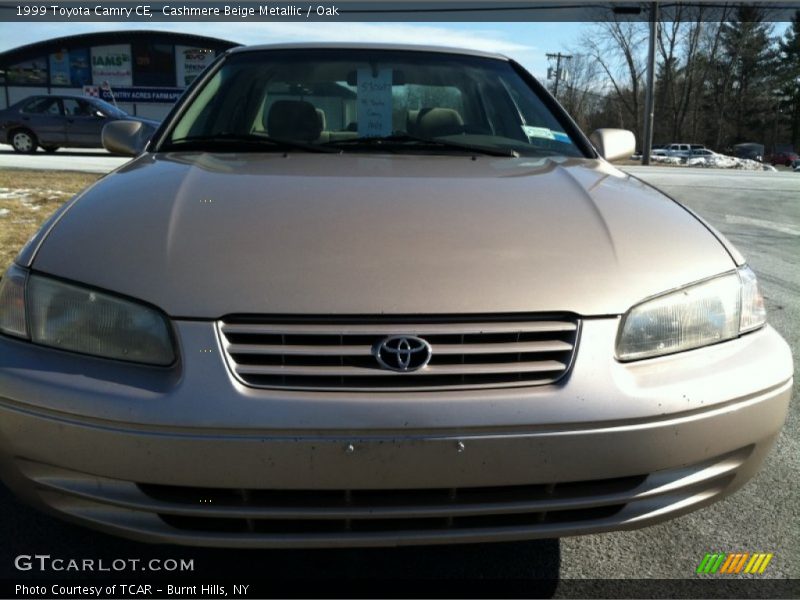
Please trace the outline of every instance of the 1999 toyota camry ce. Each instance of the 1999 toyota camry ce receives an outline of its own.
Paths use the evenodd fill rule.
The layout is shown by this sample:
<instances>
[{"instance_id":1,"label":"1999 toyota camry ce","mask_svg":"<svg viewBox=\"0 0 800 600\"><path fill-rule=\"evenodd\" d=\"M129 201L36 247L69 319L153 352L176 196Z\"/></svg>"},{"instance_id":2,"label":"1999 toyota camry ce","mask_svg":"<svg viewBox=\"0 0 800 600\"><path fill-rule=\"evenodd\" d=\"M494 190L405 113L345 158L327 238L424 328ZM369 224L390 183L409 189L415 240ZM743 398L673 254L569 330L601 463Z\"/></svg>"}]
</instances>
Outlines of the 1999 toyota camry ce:
<instances>
[{"instance_id":1,"label":"1999 toyota camry ce","mask_svg":"<svg viewBox=\"0 0 800 600\"><path fill-rule=\"evenodd\" d=\"M104 130L105 147L137 157L73 198L29 241L3 278L0 294L0 460L3 481L25 500L64 518L112 533L148 541L239 547L364 546L515 540L589 533L646 526L707 505L742 486L758 469L785 420L793 378L790 348L768 324L754 273L727 240L683 206L606 162L633 152L632 133L600 129L589 141L543 87L511 59L477 52L434 48L348 45L251 47L227 51L194 83L145 147L137 123L111 123Z\"/></svg>"}]
</instances>

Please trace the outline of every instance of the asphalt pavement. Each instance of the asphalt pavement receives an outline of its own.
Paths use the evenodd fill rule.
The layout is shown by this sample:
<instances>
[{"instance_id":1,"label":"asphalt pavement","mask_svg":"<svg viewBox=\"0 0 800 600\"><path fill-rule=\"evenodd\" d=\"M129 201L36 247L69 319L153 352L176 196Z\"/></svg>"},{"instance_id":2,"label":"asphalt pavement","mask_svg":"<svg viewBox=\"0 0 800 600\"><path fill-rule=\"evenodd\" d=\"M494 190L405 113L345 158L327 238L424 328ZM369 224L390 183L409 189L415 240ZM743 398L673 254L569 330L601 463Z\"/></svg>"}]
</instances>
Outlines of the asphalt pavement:
<instances>
[{"instance_id":1,"label":"asphalt pavement","mask_svg":"<svg viewBox=\"0 0 800 600\"><path fill-rule=\"evenodd\" d=\"M9 168L76 171L95 173L105 173L127 162L131 158L112 155L101 149L81 149L63 148L53 153L45 153L40 150L33 154L22 154L14 152L11 146L0 144L0 169Z\"/></svg>"},{"instance_id":2,"label":"asphalt pavement","mask_svg":"<svg viewBox=\"0 0 800 600\"><path fill-rule=\"evenodd\" d=\"M706 508L671 521L637 531L508 544L393 549L288 551L231 551L146 545L117 539L60 522L19 504L6 489L0 487L0 534L5 542L0 548L0 578L25 576L13 568L13 558L20 554L44 553L72 557L189 557L195 560L196 574L212 577L257 574L302 579L313 577L338 578L380 577L389 579L426 578L530 579L539 578L647 578L670 579L692 578L705 552L771 552L775 555L764 578L800 578L800 416L796 388L787 423L763 469L739 492ZM770 322L793 347L796 372L800 341L800 174L652 167L624 167L628 172L653 184L699 213L731 240L747 258L762 283ZM86 170L90 160L95 168L112 169L126 160L97 153L59 153L54 156L36 155L32 164L12 164L8 154L0 151L0 167L57 164L62 168Z\"/></svg>"}]
</instances>

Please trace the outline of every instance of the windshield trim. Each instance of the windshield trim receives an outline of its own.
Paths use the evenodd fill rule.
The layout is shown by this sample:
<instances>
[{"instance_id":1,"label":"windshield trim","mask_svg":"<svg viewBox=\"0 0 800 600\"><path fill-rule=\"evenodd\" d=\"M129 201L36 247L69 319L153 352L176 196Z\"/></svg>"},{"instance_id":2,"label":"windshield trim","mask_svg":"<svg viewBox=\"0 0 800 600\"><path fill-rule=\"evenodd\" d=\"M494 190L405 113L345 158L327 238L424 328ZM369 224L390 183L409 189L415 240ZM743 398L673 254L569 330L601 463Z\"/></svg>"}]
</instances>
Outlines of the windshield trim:
<instances>
[{"instance_id":1,"label":"windshield trim","mask_svg":"<svg viewBox=\"0 0 800 600\"><path fill-rule=\"evenodd\" d=\"M487 58L506 62L510 60L506 55L481 50L444 46L361 42L303 42L297 43L267 44L234 47L229 50L229 54L239 54L253 52L284 51L289 50L367 50L401 52L418 52Z\"/></svg>"},{"instance_id":2,"label":"windshield trim","mask_svg":"<svg viewBox=\"0 0 800 600\"><path fill-rule=\"evenodd\" d=\"M600 157L587 137L567 112L540 82L516 61L509 59L509 64L544 104L564 129L565 133L570 137L577 147L588 158L596 159Z\"/></svg>"},{"instance_id":3,"label":"windshield trim","mask_svg":"<svg viewBox=\"0 0 800 600\"><path fill-rule=\"evenodd\" d=\"M144 153L157 153L162 151L161 147L167 140L168 134L172 131L196 97L210 79L214 77L228 59L232 49L219 54L207 69L192 81L161 122L144 148Z\"/></svg>"}]
</instances>

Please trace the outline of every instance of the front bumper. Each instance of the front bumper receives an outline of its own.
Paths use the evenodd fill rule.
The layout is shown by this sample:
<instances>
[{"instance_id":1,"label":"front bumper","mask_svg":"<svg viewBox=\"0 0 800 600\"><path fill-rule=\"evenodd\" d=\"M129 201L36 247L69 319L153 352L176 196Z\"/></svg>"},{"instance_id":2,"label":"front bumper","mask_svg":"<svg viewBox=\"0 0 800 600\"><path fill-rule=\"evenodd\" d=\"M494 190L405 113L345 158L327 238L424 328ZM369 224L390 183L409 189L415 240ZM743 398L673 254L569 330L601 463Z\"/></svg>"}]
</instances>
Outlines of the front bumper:
<instances>
[{"instance_id":1,"label":"front bumper","mask_svg":"<svg viewBox=\"0 0 800 600\"><path fill-rule=\"evenodd\" d=\"M491 541L550 537L638 527L664 520L703 506L737 489L757 471L782 425L793 388L791 354L785 342L769 327L731 342L663 358L621 365L612 358L617 319L584 320L581 340L570 377L558 385L498 390L372 394L283 392L247 388L234 379L224 363L212 323L178 322L182 363L169 371L125 365L48 350L5 338L0 339L0 473L9 487L33 504L74 521L135 539L184 544L254 547L381 545Z\"/></svg>"}]
</instances>

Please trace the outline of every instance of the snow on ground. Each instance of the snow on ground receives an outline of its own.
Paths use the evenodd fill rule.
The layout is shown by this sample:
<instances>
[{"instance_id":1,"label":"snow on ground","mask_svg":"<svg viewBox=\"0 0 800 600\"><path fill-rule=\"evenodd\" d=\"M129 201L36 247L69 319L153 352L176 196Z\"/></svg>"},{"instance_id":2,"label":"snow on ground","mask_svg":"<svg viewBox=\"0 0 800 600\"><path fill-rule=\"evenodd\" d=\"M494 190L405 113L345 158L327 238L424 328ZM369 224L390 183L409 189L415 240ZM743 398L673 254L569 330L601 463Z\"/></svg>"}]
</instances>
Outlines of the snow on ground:
<instances>
[{"instance_id":1,"label":"snow on ground","mask_svg":"<svg viewBox=\"0 0 800 600\"><path fill-rule=\"evenodd\" d=\"M683 160L680 156L664 156L650 154L650 163L660 163L663 165L676 165L680 166Z\"/></svg>"},{"instance_id":2,"label":"snow on ground","mask_svg":"<svg viewBox=\"0 0 800 600\"><path fill-rule=\"evenodd\" d=\"M29 189L18 189L0 188L0 199L18 199L27 198L33 190Z\"/></svg>"},{"instance_id":3,"label":"snow on ground","mask_svg":"<svg viewBox=\"0 0 800 600\"><path fill-rule=\"evenodd\" d=\"M665 156L651 155L651 163L656 163L668 165L707 168L719 168L758 171L778 171L774 167L754 160L739 158L720 154L716 154L711 156L698 156L689 158L674 156Z\"/></svg>"},{"instance_id":4,"label":"snow on ground","mask_svg":"<svg viewBox=\"0 0 800 600\"><path fill-rule=\"evenodd\" d=\"M685 166L715 168L723 168L747 170L760 171L777 171L775 167L753 160L734 157L720 154L709 156L705 156L686 158Z\"/></svg>"},{"instance_id":5,"label":"snow on ground","mask_svg":"<svg viewBox=\"0 0 800 600\"><path fill-rule=\"evenodd\" d=\"M682 158L678 157L657 155L651 155L650 159L652 163L656 163L674 165L682 165Z\"/></svg>"},{"instance_id":6,"label":"snow on ground","mask_svg":"<svg viewBox=\"0 0 800 600\"><path fill-rule=\"evenodd\" d=\"M69 197L71 193L58 190L49 189L7 188L0 187L0 201L6 201L4 207L0 208L0 217L5 217L12 213L12 209L17 212L13 205L14 201L18 202L20 207L29 213L41 210L43 199L52 198ZM14 222L34 222L29 218L16 219Z\"/></svg>"},{"instance_id":7,"label":"snow on ground","mask_svg":"<svg viewBox=\"0 0 800 600\"><path fill-rule=\"evenodd\" d=\"M20 199L27 198L33 194L55 196L68 196L72 193L59 190L49 189L38 189L21 188L13 189L0 187L0 200L5 199Z\"/></svg>"}]
</instances>

